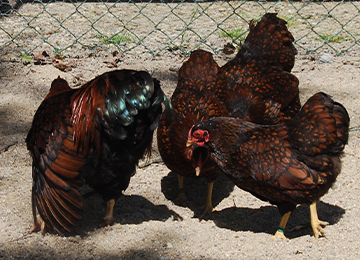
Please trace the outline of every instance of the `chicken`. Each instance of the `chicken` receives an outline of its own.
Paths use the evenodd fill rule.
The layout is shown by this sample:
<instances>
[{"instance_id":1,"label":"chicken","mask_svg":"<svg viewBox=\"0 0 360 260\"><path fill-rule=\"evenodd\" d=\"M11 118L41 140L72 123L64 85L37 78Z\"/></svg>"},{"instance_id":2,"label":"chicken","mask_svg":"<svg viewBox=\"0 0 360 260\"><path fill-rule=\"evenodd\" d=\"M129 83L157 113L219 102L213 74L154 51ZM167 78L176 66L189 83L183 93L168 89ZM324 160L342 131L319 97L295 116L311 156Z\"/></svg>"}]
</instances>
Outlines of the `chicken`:
<instances>
[{"instance_id":1,"label":"chicken","mask_svg":"<svg viewBox=\"0 0 360 260\"><path fill-rule=\"evenodd\" d=\"M129 185L130 178L135 172L135 168L139 160L151 151L153 133L160 119L162 112L162 103L166 98L160 87L160 82L144 71L119 70L102 74L84 85L80 88L59 93L44 100L39 107L34 117L32 126L26 138L27 147L31 154L33 160L32 169L33 182L32 193L32 205L34 220L34 226L31 231L54 231L59 234L64 235L72 234L81 223L83 216L84 200L78 189L86 183L107 202L106 224L111 224L113 220L113 210L115 202Z\"/></svg>"},{"instance_id":2,"label":"chicken","mask_svg":"<svg viewBox=\"0 0 360 260\"><path fill-rule=\"evenodd\" d=\"M209 163L214 164L239 187L260 199L275 204L278 208L282 217L279 228L273 237L280 238L285 238L283 233L291 213L299 203L310 205L311 223L315 238L319 238L319 233L324 236L322 226L327 222L319 221L315 204L332 186L341 170L341 156L348 140L349 118L347 111L342 105L334 101L327 95L323 93L317 93L308 100L296 117L285 123L271 126L267 125L260 125L239 119L220 117L196 123L189 132L189 137L186 145L189 149L188 158L202 167Z\"/></svg>"},{"instance_id":3,"label":"chicken","mask_svg":"<svg viewBox=\"0 0 360 260\"><path fill-rule=\"evenodd\" d=\"M226 100L227 108L231 113L233 117L238 117L245 120L261 124L273 124L282 123L292 118L299 111L301 106L299 97L298 80L296 76L290 73L293 68L297 51L293 44L294 38L288 30L285 21L277 17L275 13L266 13L256 25L254 19L249 24L250 31L244 43L234 59L230 61L222 67L220 73L224 74L227 84L227 88L231 89Z\"/></svg>"},{"instance_id":4,"label":"chicken","mask_svg":"<svg viewBox=\"0 0 360 260\"><path fill-rule=\"evenodd\" d=\"M58 78L54 79L52 83L51 82L51 87L49 91L49 92L45 98L46 99L59 93L64 92L70 90L72 90L68 84L68 82L60 77L59 75Z\"/></svg>"},{"instance_id":5,"label":"chicken","mask_svg":"<svg viewBox=\"0 0 360 260\"><path fill-rule=\"evenodd\" d=\"M184 148L187 140L188 132L192 125L199 121L208 119L215 116L229 116L223 103L223 99L218 98L224 95L222 92L224 88L221 84L222 77L219 73L219 67L209 52L198 50L192 53L188 61L183 64L178 73L178 84L171 98L172 110L170 111L166 110L159 124L157 135L158 139L158 148L164 162L168 168L178 174L179 178L179 194L178 198L182 203L186 198L183 189L183 176L192 177L200 176L196 171L196 165L192 165L187 158L187 152ZM208 192L207 199L203 214L199 217L201 218L209 211L213 210L211 198L213 183L220 171L215 168L215 164L203 169L201 176L207 178L208 182ZM167 114L168 122L165 121Z\"/></svg>"},{"instance_id":6,"label":"chicken","mask_svg":"<svg viewBox=\"0 0 360 260\"><path fill-rule=\"evenodd\" d=\"M228 116L246 119L257 123L270 124L275 124L287 121L299 111L300 107L298 80L290 72L294 64L296 50L292 44L294 40L291 34L286 27L286 22L276 17L276 14L267 14L255 25L254 20L250 24L250 32L241 49L235 58L220 68L213 58L211 53L201 50L194 51L180 69L178 75L178 84L171 98L172 106L172 111L165 112L160 122L157 134L159 150L165 164L170 170L178 174L179 178L179 200L184 202L185 198L183 187L183 177L193 177L200 176L208 179L208 191L204 211L200 217L200 219L208 212L213 211L212 200L212 194L213 182L220 173L214 165L208 164L199 174L197 165L188 160L185 144L188 137L188 131L196 122L206 120L213 117L223 117ZM165 115L167 115L168 123L165 122Z\"/></svg>"}]
</instances>

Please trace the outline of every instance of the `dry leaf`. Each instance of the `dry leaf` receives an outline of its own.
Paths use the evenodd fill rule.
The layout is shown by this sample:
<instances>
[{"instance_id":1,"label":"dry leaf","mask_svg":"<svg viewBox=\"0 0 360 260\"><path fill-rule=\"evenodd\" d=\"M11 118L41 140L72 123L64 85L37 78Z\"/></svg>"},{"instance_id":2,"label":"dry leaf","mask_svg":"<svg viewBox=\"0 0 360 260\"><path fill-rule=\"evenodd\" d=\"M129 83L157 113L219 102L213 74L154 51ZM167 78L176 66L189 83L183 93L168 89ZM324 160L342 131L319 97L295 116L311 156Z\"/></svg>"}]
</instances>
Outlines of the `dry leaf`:
<instances>
[{"instance_id":1,"label":"dry leaf","mask_svg":"<svg viewBox=\"0 0 360 260\"><path fill-rule=\"evenodd\" d=\"M227 55L233 54L234 53L236 48L235 47L235 46L230 43L226 43L228 44L224 45L223 52Z\"/></svg>"},{"instance_id":2,"label":"dry leaf","mask_svg":"<svg viewBox=\"0 0 360 260\"><path fill-rule=\"evenodd\" d=\"M40 50L38 51L34 51L32 54L32 55L34 59L34 63L37 64L47 64L51 63L51 58L47 50Z\"/></svg>"},{"instance_id":3,"label":"dry leaf","mask_svg":"<svg viewBox=\"0 0 360 260\"><path fill-rule=\"evenodd\" d=\"M68 62L64 61L60 55L56 54L53 60L53 66L63 71L67 71L71 70L71 67L74 67L74 62Z\"/></svg>"},{"instance_id":4,"label":"dry leaf","mask_svg":"<svg viewBox=\"0 0 360 260\"><path fill-rule=\"evenodd\" d=\"M122 59L123 54L118 52L118 51L115 50L111 55L107 55L104 60L103 62L107 64L107 67L111 68L113 67L117 67L117 63L120 62L121 57Z\"/></svg>"}]
</instances>

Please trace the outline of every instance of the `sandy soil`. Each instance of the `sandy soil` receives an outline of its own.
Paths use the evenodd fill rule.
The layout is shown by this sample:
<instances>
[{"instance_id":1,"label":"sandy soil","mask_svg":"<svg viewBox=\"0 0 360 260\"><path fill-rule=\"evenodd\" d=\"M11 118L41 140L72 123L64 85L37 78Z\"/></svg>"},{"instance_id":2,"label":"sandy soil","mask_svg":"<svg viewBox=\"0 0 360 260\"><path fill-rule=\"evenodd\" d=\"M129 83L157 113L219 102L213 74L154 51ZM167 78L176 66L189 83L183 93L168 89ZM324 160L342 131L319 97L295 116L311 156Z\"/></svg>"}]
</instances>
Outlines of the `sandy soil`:
<instances>
[{"instance_id":1,"label":"sandy soil","mask_svg":"<svg viewBox=\"0 0 360 260\"><path fill-rule=\"evenodd\" d=\"M214 189L214 204L218 211L200 222L197 217L202 211L198 208L205 202L206 184L205 179L186 179L185 192L190 201L183 207L173 203L177 190L177 177L161 163L154 163L137 171L124 195L117 203L115 209L116 223L110 227L103 227L101 219L105 212L105 204L97 195L86 200L86 213L83 227L79 234L71 237L62 237L55 235L28 234L32 221L30 196L31 192L31 161L25 145L25 137L29 129L34 113L49 89L51 81L59 75L67 80L71 86L77 86L99 74L113 69L105 63L102 55L91 55L90 57L78 59L64 57L76 64L70 71L62 72L50 64L40 65L24 64L22 60L2 58L0 66L0 253L0 259L216 259L360 259L360 216L359 159L358 155L360 131L352 131L343 161L343 169L334 187L318 203L319 218L330 223L324 230L327 236L316 241L312 234L308 207L299 207L290 218L286 233L288 240L275 240L271 238L280 221L280 215L275 207L261 201L234 186L224 175L216 181ZM293 73L300 79L300 90L302 102L318 91L327 92L348 109L352 127L359 126L360 101L359 96L360 70L359 50L355 50L339 57L333 57L334 63L319 63L321 53L314 55L298 55ZM145 54L141 58L124 54L117 68L145 69L161 80L163 89L170 96L177 82L177 71L186 57L167 51L163 55L153 58ZM220 54L215 57L219 64L223 64L232 57ZM153 158L158 157L155 144Z\"/></svg>"}]
</instances>

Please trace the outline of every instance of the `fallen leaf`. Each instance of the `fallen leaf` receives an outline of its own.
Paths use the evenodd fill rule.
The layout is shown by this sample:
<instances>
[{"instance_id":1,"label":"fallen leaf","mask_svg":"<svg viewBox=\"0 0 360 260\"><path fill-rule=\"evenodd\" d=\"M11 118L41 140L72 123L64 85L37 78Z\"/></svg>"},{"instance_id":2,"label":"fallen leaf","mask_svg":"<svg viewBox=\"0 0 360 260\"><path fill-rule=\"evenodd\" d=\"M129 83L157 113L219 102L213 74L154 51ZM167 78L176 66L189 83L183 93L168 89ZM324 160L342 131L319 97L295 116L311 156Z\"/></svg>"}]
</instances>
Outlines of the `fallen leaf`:
<instances>
[{"instance_id":1,"label":"fallen leaf","mask_svg":"<svg viewBox=\"0 0 360 260\"><path fill-rule=\"evenodd\" d=\"M48 64L52 62L51 58L47 50L40 50L38 51L34 51L32 54L34 60L34 64L38 65L41 64Z\"/></svg>"},{"instance_id":2,"label":"fallen leaf","mask_svg":"<svg viewBox=\"0 0 360 260\"><path fill-rule=\"evenodd\" d=\"M228 44L224 45L223 52L227 55L233 54L235 51L235 46L230 43L226 43Z\"/></svg>"},{"instance_id":3,"label":"fallen leaf","mask_svg":"<svg viewBox=\"0 0 360 260\"><path fill-rule=\"evenodd\" d=\"M64 61L62 57L61 56L57 54L54 58L53 61L53 66L63 71L70 71L72 66L73 68L75 64L73 61L69 62Z\"/></svg>"},{"instance_id":4,"label":"fallen leaf","mask_svg":"<svg viewBox=\"0 0 360 260\"><path fill-rule=\"evenodd\" d=\"M117 67L117 63L120 62L120 61L123 56L123 54L118 52L118 51L115 50L112 54L106 56L103 62L107 64L107 67L111 68L113 67Z\"/></svg>"}]
</instances>

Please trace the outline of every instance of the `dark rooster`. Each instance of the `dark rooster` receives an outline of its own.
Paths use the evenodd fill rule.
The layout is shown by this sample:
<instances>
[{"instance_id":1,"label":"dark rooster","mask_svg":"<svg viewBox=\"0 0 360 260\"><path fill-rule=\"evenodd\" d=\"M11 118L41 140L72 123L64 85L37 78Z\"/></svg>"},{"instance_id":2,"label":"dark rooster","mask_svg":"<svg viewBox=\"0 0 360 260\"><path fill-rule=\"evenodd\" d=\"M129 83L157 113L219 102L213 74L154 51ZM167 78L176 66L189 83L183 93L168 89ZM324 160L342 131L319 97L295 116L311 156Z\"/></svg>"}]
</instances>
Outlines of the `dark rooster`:
<instances>
[{"instance_id":1,"label":"dark rooster","mask_svg":"<svg viewBox=\"0 0 360 260\"><path fill-rule=\"evenodd\" d=\"M158 130L158 148L165 164L169 169L178 174L179 178L179 198L184 201L183 182L183 176L190 177L200 176L208 178L208 193L204 211L200 218L209 211L213 211L212 200L212 191L213 183L220 172L212 163L206 164L206 169L202 168L201 175L197 170L199 166L188 160L187 155L188 151L185 146L189 130L196 122L206 120L213 117L223 117L228 116L240 118L263 124L275 124L287 121L299 111L300 107L298 81L290 72L294 64L296 50L293 45L294 40L291 34L287 29L285 21L276 17L276 14L267 14L255 25L254 20L250 24L250 32L241 49L235 58L220 68L209 52L198 50L192 53L188 61L183 64L178 73L178 84L171 98L173 110L164 114L160 122ZM171 114L169 123L165 123L165 114Z\"/></svg>"},{"instance_id":2,"label":"dark rooster","mask_svg":"<svg viewBox=\"0 0 360 260\"><path fill-rule=\"evenodd\" d=\"M110 225L113 221L113 209L115 202L128 186L131 177L135 172L135 168L139 160L150 151L154 131L160 119L162 112L162 103L166 98L160 87L160 83L145 71L119 70L106 73L99 76L77 89L65 91L49 97L43 101L36 113L30 130L26 139L28 149L33 159L32 172L33 170L32 205L34 220L32 231L40 230L44 233L49 230L53 230L57 233L63 235L72 234L83 218L83 198L78 190L85 182L107 202L107 213L104 221ZM62 86L67 86L64 82L57 79Z\"/></svg>"},{"instance_id":3,"label":"dark rooster","mask_svg":"<svg viewBox=\"0 0 360 260\"><path fill-rule=\"evenodd\" d=\"M316 238L324 234L321 226L328 223L319 220L316 208L316 203L332 186L341 170L341 163L340 158L348 141L349 117L345 108L340 104L334 101L327 95L323 93L317 93L307 101L297 116L284 124L270 126L260 125L239 119L219 117L195 124L189 132L189 138L186 145L189 150L188 158L199 164L207 159L218 166L237 186L249 192L260 199L277 205L282 217L279 228L273 237L280 238L285 238L283 233L291 213L299 203L310 205L311 221L313 231ZM204 163L201 167L207 167Z\"/></svg>"}]
</instances>

